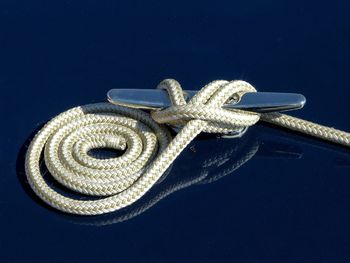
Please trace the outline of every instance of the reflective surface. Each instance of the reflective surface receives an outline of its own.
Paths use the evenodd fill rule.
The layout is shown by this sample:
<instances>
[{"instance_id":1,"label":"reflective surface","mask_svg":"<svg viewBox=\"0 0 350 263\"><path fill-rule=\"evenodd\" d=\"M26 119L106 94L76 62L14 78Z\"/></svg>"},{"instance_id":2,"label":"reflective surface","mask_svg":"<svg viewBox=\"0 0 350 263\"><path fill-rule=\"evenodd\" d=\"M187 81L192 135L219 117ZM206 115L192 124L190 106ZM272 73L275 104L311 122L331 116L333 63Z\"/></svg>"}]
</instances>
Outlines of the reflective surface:
<instances>
[{"instance_id":1,"label":"reflective surface","mask_svg":"<svg viewBox=\"0 0 350 263\"><path fill-rule=\"evenodd\" d=\"M293 1L230 1L213 6L212 2L178 2L177 6L151 1L144 5L140 2L88 1L47 3L24 1L2 1L0 12L0 81L1 89L0 104L2 116L0 143L0 220L1 224L0 247L0 262L114 262L118 261L137 262L299 262L350 262L350 151L346 149L266 126L259 125L250 129L242 139L221 139L203 136L192 143L176 161L162 181L138 203L117 213L93 218L68 216L50 209L33 196L26 182L23 167L24 153L32 134L46 121L60 112L77 105L104 101L107 90L120 87L154 88L161 79L172 77L180 81L184 89L194 90L215 79L245 79L261 91L302 93L309 99L305 108L291 114L349 131L349 119L347 115L349 92L348 71L350 67L350 20L347 2Z\"/></svg>"},{"instance_id":2,"label":"reflective surface","mask_svg":"<svg viewBox=\"0 0 350 263\"><path fill-rule=\"evenodd\" d=\"M232 109L241 109L258 112L276 112L281 111L294 110L302 108L306 102L306 98L302 94L287 93L257 92L249 92L251 93L246 93L239 99L233 98L222 106L225 108ZM142 109L159 109L169 107L171 106L170 98L165 90L157 89L113 89L107 92L107 100L113 104ZM184 90L182 91L187 102L199 92L196 90Z\"/></svg>"}]
</instances>

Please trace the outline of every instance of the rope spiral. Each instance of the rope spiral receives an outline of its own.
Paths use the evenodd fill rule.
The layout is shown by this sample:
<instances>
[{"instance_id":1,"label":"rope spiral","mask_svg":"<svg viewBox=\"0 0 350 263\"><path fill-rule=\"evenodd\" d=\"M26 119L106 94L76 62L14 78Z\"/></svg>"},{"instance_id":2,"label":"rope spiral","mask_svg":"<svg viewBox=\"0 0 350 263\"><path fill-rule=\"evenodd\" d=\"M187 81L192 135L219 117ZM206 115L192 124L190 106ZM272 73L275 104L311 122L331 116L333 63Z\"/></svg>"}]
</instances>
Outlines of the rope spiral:
<instances>
[{"instance_id":1,"label":"rope spiral","mask_svg":"<svg viewBox=\"0 0 350 263\"><path fill-rule=\"evenodd\" d=\"M140 110L104 103L91 104L74 108L62 113L47 123L34 138L30 145L26 156L25 167L28 180L33 190L40 198L51 206L64 212L82 215L93 215L102 214L118 210L133 203L144 195L159 179L188 144L201 132L228 134L243 130L259 121L260 117L264 120L325 139L345 145L350 145L350 134L315 124L305 125L306 121L280 114L276 115L261 114L239 110L227 110L220 107L227 101L233 98L240 98L245 92L257 92L249 83L242 81L228 81L220 80L211 82L199 91L196 96L186 103L180 84L176 80L168 79L161 82L158 88L167 90L173 106L163 110L154 111L149 114ZM81 194L100 197L86 200L69 197L52 188L45 180L40 170L40 160L43 151L45 163L51 175L63 186ZM91 157L88 152L92 149L105 147L125 151L122 156L103 160ZM168 124L183 127L177 135L172 139L168 130L163 124Z\"/></svg>"},{"instance_id":2,"label":"rope spiral","mask_svg":"<svg viewBox=\"0 0 350 263\"><path fill-rule=\"evenodd\" d=\"M191 186L198 185L204 185L213 183L229 175L233 175L238 169L254 157L259 150L260 142L251 138L247 140L239 138L238 139L229 144L221 143L221 145L226 145L223 151L221 146L219 149L221 150L215 149L211 152L210 157L195 164L194 168L194 172L189 175L173 174L168 179L167 173L162 176L167 178L166 182L158 186L150 195L146 195L138 202L119 212L107 214L103 216L93 217L79 217L63 215L59 215L60 219L67 220L71 223L92 226L103 226L123 222L129 220L142 214L168 196L176 192ZM191 160L193 156L191 156L186 163L192 163L189 159ZM176 179L174 182L174 176Z\"/></svg>"}]
</instances>

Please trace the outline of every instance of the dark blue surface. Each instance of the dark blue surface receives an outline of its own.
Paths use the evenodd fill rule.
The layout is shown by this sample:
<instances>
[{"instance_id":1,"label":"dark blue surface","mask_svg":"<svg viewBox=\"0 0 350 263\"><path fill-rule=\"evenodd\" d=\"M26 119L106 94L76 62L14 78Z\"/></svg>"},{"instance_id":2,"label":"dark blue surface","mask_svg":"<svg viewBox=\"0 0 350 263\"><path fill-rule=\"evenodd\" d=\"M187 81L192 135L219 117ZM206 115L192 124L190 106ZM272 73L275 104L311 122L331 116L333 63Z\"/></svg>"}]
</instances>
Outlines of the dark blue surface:
<instances>
[{"instance_id":1,"label":"dark blue surface","mask_svg":"<svg viewBox=\"0 0 350 263\"><path fill-rule=\"evenodd\" d=\"M243 79L250 82L260 90L303 93L308 99L306 107L294 115L350 131L349 117L345 114L349 110L350 27L349 4L345 1L179 1L168 3L157 1L120 2L114 1L4 1L0 2L0 99L2 122L0 133L0 262L7 262L220 262L350 262L350 150L261 125L252 128L242 140L203 138L194 141L173 165L167 177L134 206L110 215L92 218L68 216L50 209L34 198L25 180L23 165L24 153L32 134L41 124L57 114L73 106L105 100L106 91L112 88L154 88L160 80L170 77L175 78L187 89L197 89L215 79ZM207 173L206 180L169 195L143 213L127 220L132 215L156 200L158 196L177 186L197 180ZM256 151L255 155L235 172L231 169ZM223 178L216 177L223 173L228 173Z\"/></svg>"}]
</instances>

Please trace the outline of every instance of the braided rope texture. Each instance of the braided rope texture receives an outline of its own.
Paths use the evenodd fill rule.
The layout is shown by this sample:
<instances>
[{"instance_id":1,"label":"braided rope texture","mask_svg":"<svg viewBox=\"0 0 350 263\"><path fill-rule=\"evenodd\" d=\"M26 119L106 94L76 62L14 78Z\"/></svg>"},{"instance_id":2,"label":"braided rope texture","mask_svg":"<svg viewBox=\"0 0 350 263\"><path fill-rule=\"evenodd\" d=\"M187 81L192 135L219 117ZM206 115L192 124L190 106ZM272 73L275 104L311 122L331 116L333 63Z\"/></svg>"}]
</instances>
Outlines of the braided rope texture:
<instances>
[{"instance_id":1,"label":"braided rope texture","mask_svg":"<svg viewBox=\"0 0 350 263\"><path fill-rule=\"evenodd\" d=\"M248 127L254 125L259 119L330 141L350 146L350 134L330 128L281 114L260 114L253 112L238 110L228 110L221 108L224 103L232 98L239 98L247 92L256 92L255 88L245 81L229 81L219 80L211 82L200 90L190 101L186 103L181 86L176 80L166 79L159 84L158 88L166 90L173 105L165 110L154 111L149 114L140 110L104 103L91 104L74 108L62 113L47 123L34 138L28 149L25 164L27 178L34 192L45 202L56 209L69 213L83 215L96 215L116 211L133 203L143 196L162 176L188 144L201 132L228 134L243 131ZM64 195L50 186L43 177L40 168L40 160L43 151L45 163L50 173L60 184L78 193L95 197L88 200L78 199ZM94 148L109 148L126 151L121 157L105 159L95 159L87 153ZM164 124L182 126L178 134L172 139L169 132Z\"/></svg>"},{"instance_id":2,"label":"braided rope texture","mask_svg":"<svg viewBox=\"0 0 350 263\"><path fill-rule=\"evenodd\" d=\"M177 175L182 179L174 182L171 178L167 178L167 182L163 184L150 195L146 196L146 194L140 201L124 210L119 213L111 213L104 216L92 217L72 217L62 216L63 219L75 224L94 226L103 226L123 222L129 220L142 214L168 196L178 191L194 185L203 185L213 183L223 178L228 175L232 175L237 170L246 163L253 158L258 151L260 144L256 141L247 140L249 143L240 141L231 145L231 147L223 152L214 151L212 155L207 159L203 161L200 165L196 165L196 170L190 175L183 176ZM161 177L163 178L168 176L169 168L166 173ZM161 178L157 183L157 184L161 182Z\"/></svg>"}]
</instances>

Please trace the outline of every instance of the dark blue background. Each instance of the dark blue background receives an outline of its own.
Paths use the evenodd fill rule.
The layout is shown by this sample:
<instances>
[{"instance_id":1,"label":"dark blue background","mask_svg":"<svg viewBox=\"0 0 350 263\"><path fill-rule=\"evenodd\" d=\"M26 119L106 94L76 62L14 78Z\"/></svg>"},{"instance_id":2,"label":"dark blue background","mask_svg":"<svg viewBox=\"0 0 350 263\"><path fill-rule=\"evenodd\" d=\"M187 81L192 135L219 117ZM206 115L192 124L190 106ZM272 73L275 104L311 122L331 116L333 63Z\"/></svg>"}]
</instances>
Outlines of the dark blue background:
<instances>
[{"instance_id":1,"label":"dark blue background","mask_svg":"<svg viewBox=\"0 0 350 263\"><path fill-rule=\"evenodd\" d=\"M292 114L324 124L350 130L349 118L350 18L348 1L171 1L24 1L2 0L0 4L0 93L1 116L0 139L0 262L118 262L222 262L350 262L350 150L261 125L251 128L243 140L198 139L176 161L167 177L144 198L132 207L110 215L94 218L66 216L46 207L33 196L26 183L23 168L24 153L32 134L41 124L60 112L77 105L105 100L106 91L112 88L153 88L164 78L176 78L187 89L197 89L215 79L243 79L252 83L259 90L303 93L309 100L304 110ZM221 160L210 167L209 178L228 170L227 176L210 184L196 184L170 195L142 214L121 222L125 216L152 201L160 193L179 183L197 178L205 171L201 164L213 156L220 156ZM230 172L235 162L258 149L256 155L235 172Z\"/></svg>"}]
</instances>

